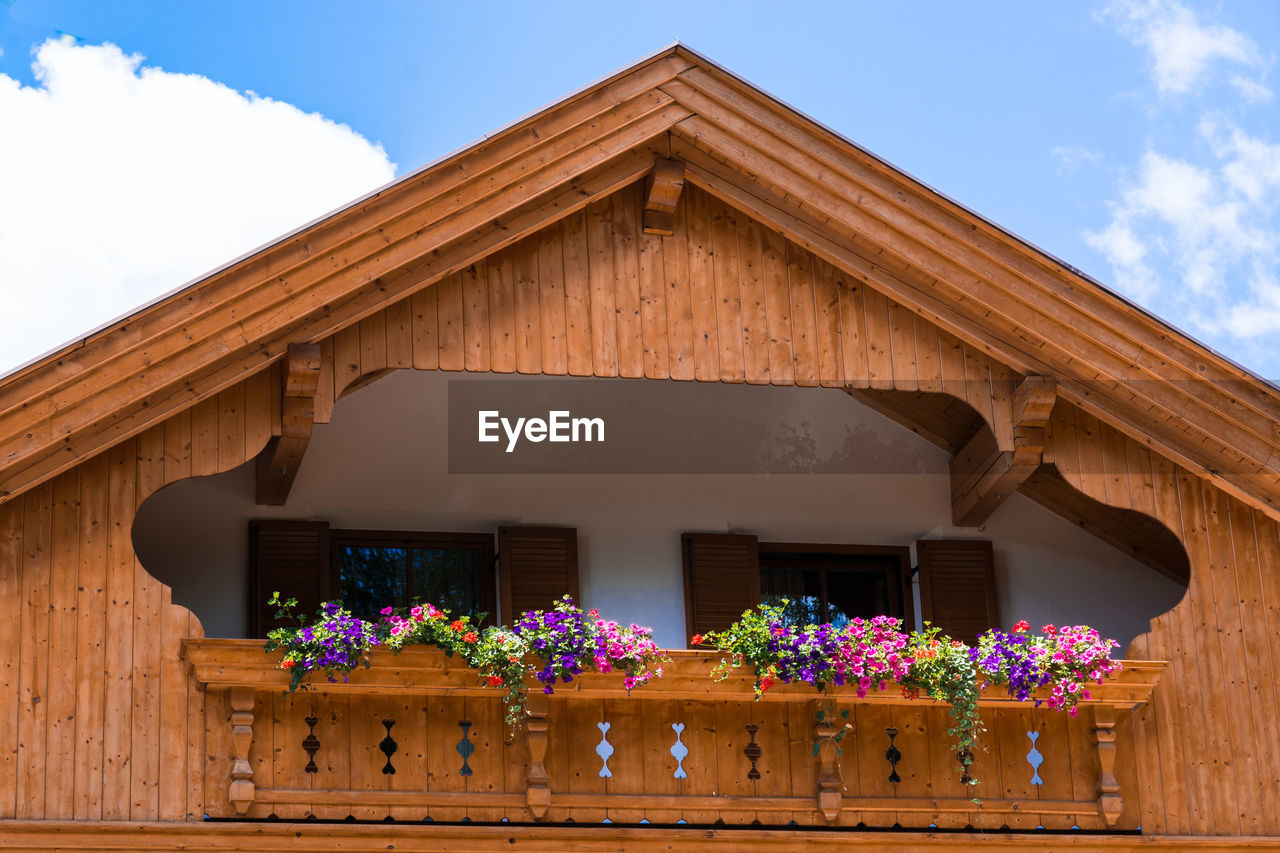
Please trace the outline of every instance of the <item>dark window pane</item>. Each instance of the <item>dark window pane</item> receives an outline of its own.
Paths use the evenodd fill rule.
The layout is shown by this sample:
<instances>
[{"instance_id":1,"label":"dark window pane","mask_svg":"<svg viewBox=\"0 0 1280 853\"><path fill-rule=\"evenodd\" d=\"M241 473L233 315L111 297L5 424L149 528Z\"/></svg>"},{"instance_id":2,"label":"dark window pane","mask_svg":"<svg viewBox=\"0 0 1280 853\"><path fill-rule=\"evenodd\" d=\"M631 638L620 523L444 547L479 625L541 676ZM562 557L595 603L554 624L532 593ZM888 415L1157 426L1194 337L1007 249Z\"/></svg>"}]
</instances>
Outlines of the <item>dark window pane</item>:
<instances>
[{"instance_id":1,"label":"dark window pane","mask_svg":"<svg viewBox=\"0 0 1280 853\"><path fill-rule=\"evenodd\" d=\"M471 549L414 549L412 553L411 569L412 575L412 596L420 602L428 602L440 608L449 610L456 615L472 615L477 618L483 609L480 590L480 553Z\"/></svg>"},{"instance_id":2,"label":"dark window pane","mask_svg":"<svg viewBox=\"0 0 1280 853\"><path fill-rule=\"evenodd\" d=\"M821 578L818 570L771 566L761 569L761 592L764 603L778 605L786 598L786 620L793 625L817 624L823 621Z\"/></svg>"},{"instance_id":3,"label":"dark window pane","mask_svg":"<svg viewBox=\"0 0 1280 853\"><path fill-rule=\"evenodd\" d=\"M342 601L354 614L362 618L372 620L378 617L380 609L387 606L405 606L409 600L406 582L406 569L407 549L395 547L357 546L345 546L339 550L339 587Z\"/></svg>"},{"instance_id":4,"label":"dark window pane","mask_svg":"<svg viewBox=\"0 0 1280 853\"><path fill-rule=\"evenodd\" d=\"M892 613L889 589L889 577L887 573L879 572L828 570L826 574L829 620L833 625L844 626L854 617L868 618Z\"/></svg>"}]
</instances>

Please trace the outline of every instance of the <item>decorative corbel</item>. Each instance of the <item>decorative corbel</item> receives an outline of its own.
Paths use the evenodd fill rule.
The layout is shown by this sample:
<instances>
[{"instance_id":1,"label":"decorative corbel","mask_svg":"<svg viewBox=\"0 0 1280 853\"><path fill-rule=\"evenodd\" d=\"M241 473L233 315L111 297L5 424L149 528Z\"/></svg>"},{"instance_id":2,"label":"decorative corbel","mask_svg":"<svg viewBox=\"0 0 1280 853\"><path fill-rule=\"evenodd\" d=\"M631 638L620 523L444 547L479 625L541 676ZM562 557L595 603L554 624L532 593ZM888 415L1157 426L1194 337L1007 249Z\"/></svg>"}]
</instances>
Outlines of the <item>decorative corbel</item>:
<instances>
[{"instance_id":1,"label":"decorative corbel","mask_svg":"<svg viewBox=\"0 0 1280 853\"><path fill-rule=\"evenodd\" d=\"M1012 396L1013 449L1001 450L992 429L984 426L951 461L953 524L963 527L977 527L983 525L995 511L1042 463L1050 414L1056 399L1056 384L1053 379L1031 375L1019 385Z\"/></svg>"},{"instance_id":2,"label":"decorative corbel","mask_svg":"<svg viewBox=\"0 0 1280 853\"><path fill-rule=\"evenodd\" d=\"M283 372L280 433L272 437L258 458L257 470L256 501L259 505L282 506L286 501L310 440L315 414L315 397L318 389L321 360L319 344L290 344L283 362Z\"/></svg>"},{"instance_id":3,"label":"decorative corbel","mask_svg":"<svg viewBox=\"0 0 1280 853\"><path fill-rule=\"evenodd\" d=\"M685 165L682 161L662 159L658 159L647 180L645 206L643 216L643 232L649 234L668 236L674 234L674 213L682 192L685 180Z\"/></svg>"}]
</instances>

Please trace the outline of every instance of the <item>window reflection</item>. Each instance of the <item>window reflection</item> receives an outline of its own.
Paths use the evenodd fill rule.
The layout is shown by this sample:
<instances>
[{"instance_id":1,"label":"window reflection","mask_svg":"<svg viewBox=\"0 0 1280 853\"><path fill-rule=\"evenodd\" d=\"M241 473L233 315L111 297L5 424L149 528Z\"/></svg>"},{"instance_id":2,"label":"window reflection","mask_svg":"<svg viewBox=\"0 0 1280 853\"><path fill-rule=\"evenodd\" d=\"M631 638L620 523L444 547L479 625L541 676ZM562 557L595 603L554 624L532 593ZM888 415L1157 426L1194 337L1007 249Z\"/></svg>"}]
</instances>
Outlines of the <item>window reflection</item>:
<instances>
[{"instance_id":1,"label":"window reflection","mask_svg":"<svg viewBox=\"0 0 1280 853\"><path fill-rule=\"evenodd\" d=\"M384 535L359 531L335 531L331 540L336 589L344 604L357 616L370 620L380 619L380 610L387 606L402 607L428 602L459 616L469 615L479 623L481 615L493 615L492 550L491 537L475 534L443 533L396 533Z\"/></svg>"},{"instance_id":2,"label":"window reflection","mask_svg":"<svg viewBox=\"0 0 1280 853\"><path fill-rule=\"evenodd\" d=\"M760 552L762 598L765 603L779 605L786 599L785 620L796 626L828 622L838 627L846 625L855 617L870 618L879 615L906 616L904 602L906 558L901 549L876 549L871 553L859 553L855 546L829 546L845 550L822 551L822 546L789 546L800 550L785 550L788 546L769 546L762 542Z\"/></svg>"}]
</instances>

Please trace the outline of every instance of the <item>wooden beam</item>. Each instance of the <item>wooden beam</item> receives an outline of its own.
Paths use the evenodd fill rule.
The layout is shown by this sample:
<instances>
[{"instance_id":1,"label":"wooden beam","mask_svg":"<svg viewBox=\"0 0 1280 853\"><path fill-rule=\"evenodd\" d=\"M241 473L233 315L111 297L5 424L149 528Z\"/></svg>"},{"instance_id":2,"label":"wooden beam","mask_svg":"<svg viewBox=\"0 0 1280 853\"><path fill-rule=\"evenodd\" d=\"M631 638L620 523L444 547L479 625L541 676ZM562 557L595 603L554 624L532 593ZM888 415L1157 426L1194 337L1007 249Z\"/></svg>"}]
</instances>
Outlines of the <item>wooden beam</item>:
<instances>
[{"instance_id":1,"label":"wooden beam","mask_svg":"<svg viewBox=\"0 0 1280 853\"><path fill-rule=\"evenodd\" d=\"M1205 837L1043 831L1038 833L992 832L893 831L891 847L884 832L835 831L825 828L716 825L701 828L579 823L519 826L518 833L508 824L436 823L428 831L401 823L345 823L274 821L201 821L185 822L10 820L4 824L4 842L25 850L91 851L133 849L155 851L276 851L282 853L388 848L407 853L463 849L487 853L517 850L536 853L628 851L632 853L657 853L678 848L693 853L731 849L744 853L771 853L783 848L822 851L950 851L977 848L1006 851L1113 851L1117 853L1144 853L1155 850L1171 853L1227 853L1244 849L1278 851L1280 840L1261 836Z\"/></svg>"},{"instance_id":2,"label":"wooden beam","mask_svg":"<svg viewBox=\"0 0 1280 853\"><path fill-rule=\"evenodd\" d=\"M980 311L971 311L971 294L948 291L953 280L932 275L907 260L898 259L842 218L852 205L831 194L821 179L811 180L798 173L771 169L766 175L760 162L738 163L722 134L704 133L705 125L686 122L672 129L672 153L686 161L687 180L778 230L831 264L875 288L1019 372L1057 376L1060 396L1103 419L1175 462L1206 477L1232 495L1280 520L1280 480L1274 472L1273 444L1258 448L1234 415L1236 407L1217 398L1217 391L1235 381L1243 398L1248 393L1247 380L1201 376L1192 383L1173 381L1156 373L1140 376L1133 364L1112 362L1106 366L1075 348L1094 345L1074 328L1087 320L1078 314L1051 332L1026 316L1010 322L1011 334L992 335L993 321L1006 321L993 299ZM1171 396L1187 393L1185 387L1200 387L1203 379L1205 393L1214 393L1214 406L1205 407L1205 400L1174 402ZM1042 334L1033 348L1021 345L1025 328ZM1070 291L1097 293L1097 288L1075 286ZM1144 343L1140 352L1161 350L1157 344ZM824 201L832 201L843 213L827 209ZM963 280L972 283L979 280L971 274ZM1080 373L1087 363L1092 375ZM1280 398L1268 391L1272 404ZM1164 334L1166 344L1177 337Z\"/></svg>"},{"instance_id":3,"label":"wooden beam","mask_svg":"<svg viewBox=\"0 0 1280 853\"><path fill-rule=\"evenodd\" d=\"M643 219L643 232L649 234L669 236L674 235L674 212L681 196L685 181L685 167L683 161L664 159L658 159L648 177L646 187L646 198Z\"/></svg>"},{"instance_id":4,"label":"wooden beam","mask_svg":"<svg viewBox=\"0 0 1280 853\"><path fill-rule=\"evenodd\" d=\"M848 384L841 389L854 399L952 454L959 453L984 423L982 418L965 400L938 392L861 389Z\"/></svg>"},{"instance_id":5,"label":"wooden beam","mask_svg":"<svg viewBox=\"0 0 1280 853\"><path fill-rule=\"evenodd\" d=\"M97 400L81 428L63 424L55 431L51 421L44 421L43 433L61 435L61 445L40 450L33 438L27 446L31 453L9 455L0 445L0 503L179 411L230 386L284 353L287 340L319 340L426 286L431 285L555 221L586 207L590 202L640 180L649 170L655 151L647 143L627 151L569 182L554 193L537 197L453 241L437 246L426 259L370 281L348 295L316 294L305 299L328 307L308 313L280 325L263 311L251 315L253 335L247 333L248 321L241 320L236 329L246 339L242 347L228 351L225 339L216 340L217 352L210 356L207 346L191 344L181 358L202 363L197 374L174 365L163 381L155 375L164 371L156 364L151 372L134 373L114 395L137 394L113 405ZM296 293L282 298L289 305L305 300ZM344 269L353 276L359 272L359 265ZM278 315L289 314L292 309L280 306Z\"/></svg>"},{"instance_id":6,"label":"wooden beam","mask_svg":"<svg viewBox=\"0 0 1280 853\"><path fill-rule=\"evenodd\" d=\"M1051 511L1063 517L1081 529L1175 582L1185 586L1189 582L1190 566L1187 551L1174 533L1154 518L1136 511L1120 509L1099 502L1082 493L1061 476L1052 465L1044 465L1022 484L1019 491Z\"/></svg>"},{"instance_id":7,"label":"wooden beam","mask_svg":"<svg viewBox=\"0 0 1280 853\"><path fill-rule=\"evenodd\" d=\"M291 343L288 347L283 364L283 384L280 431L271 438L259 456L257 464L256 501L259 505L282 506L286 501L310 440L315 414L315 399L319 381L321 354L319 344Z\"/></svg>"},{"instance_id":8,"label":"wooden beam","mask_svg":"<svg viewBox=\"0 0 1280 853\"><path fill-rule=\"evenodd\" d=\"M994 512L1042 464L1050 413L1056 396L1056 386L1051 379L1033 376L1023 381L1009 400L1012 411L1012 447L1003 447L991 429L985 426L952 458L951 465L953 524L963 527L978 527L984 524Z\"/></svg>"}]
</instances>

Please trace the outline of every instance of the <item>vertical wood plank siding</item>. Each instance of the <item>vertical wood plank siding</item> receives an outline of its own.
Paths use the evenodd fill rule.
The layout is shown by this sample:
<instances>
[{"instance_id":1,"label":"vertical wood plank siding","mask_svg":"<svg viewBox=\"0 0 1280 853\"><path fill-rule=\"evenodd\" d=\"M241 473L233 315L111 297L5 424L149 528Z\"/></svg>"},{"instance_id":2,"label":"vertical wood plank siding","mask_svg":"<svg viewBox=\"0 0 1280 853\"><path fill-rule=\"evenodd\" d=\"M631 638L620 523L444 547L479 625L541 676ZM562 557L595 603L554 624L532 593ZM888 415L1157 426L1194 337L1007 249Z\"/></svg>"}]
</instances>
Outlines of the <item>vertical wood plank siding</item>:
<instances>
[{"instance_id":1,"label":"vertical wood plank siding","mask_svg":"<svg viewBox=\"0 0 1280 853\"><path fill-rule=\"evenodd\" d=\"M210 474L229 469L256 455L270 436L270 376L254 377L77 466L46 484L0 506L0 818L108 820L199 820L203 814L204 696L190 680L178 650L181 638L203 635L199 624L186 609L172 604L170 590L143 570L132 549L132 527L136 508L161 486L194 474Z\"/></svg>"},{"instance_id":2,"label":"vertical wood plank siding","mask_svg":"<svg viewBox=\"0 0 1280 853\"><path fill-rule=\"evenodd\" d=\"M324 340L318 418L327 422L334 401L363 377L408 364L417 368L942 391L968 401L995 429L1006 416L1012 371L723 202L689 185L670 237L652 238L639 232L641 192L630 187ZM0 504L0 818L198 820L203 813L204 695L192 686L178 657L178 639L202 633L199 625L137 561L130 537L135 510L153 491L176 480L227 470L255 456L278 425L277 386L265 371L92 458L22 497ZM1103 503L1152 515L1182 539L1192 566L1189 594L1128 649L1129 656L1172 661L1151 703L1120 726L1120 774L1127 808L1148 834L1280 834L1280 812L1267 802L1280 785L1280 525L1087 414L1061 403L1054 412L1048 456L1074 488Z\"/></svg>"}]
</instances>

